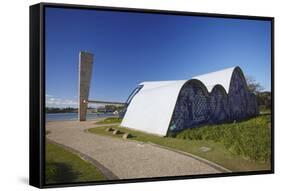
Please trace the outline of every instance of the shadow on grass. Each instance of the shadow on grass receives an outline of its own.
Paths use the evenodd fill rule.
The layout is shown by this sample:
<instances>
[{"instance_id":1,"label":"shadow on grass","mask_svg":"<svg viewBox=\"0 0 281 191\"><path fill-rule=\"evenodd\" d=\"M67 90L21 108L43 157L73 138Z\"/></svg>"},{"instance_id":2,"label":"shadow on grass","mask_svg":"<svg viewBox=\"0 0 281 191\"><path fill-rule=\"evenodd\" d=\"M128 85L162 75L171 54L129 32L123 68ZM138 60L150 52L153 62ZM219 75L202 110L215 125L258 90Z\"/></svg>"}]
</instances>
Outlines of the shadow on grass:
<instances>
[{"instance_id":1,"label":"shadow on grass","mask_svg":"<svg viewBox=\"0 0 281 191\"><path fill-rule=\"evenodd\" d=\"M46 165L46 183L49 184L56 183L60 183L73 182L79 178L77 177L81 174L79 172L75 172L71 167L71 166L64 163L51 162L47 162Z\"/></svg>"}]
</instances>

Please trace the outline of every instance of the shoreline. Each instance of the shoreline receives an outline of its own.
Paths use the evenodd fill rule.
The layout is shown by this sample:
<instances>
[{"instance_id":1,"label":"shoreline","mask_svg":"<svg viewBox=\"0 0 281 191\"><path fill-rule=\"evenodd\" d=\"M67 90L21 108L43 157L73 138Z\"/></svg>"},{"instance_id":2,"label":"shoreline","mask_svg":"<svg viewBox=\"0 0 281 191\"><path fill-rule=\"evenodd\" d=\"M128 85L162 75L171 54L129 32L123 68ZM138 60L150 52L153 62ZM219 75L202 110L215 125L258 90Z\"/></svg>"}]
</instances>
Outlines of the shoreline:
<instances>
[{"instance_id":1,"label":"shoreline","mask_svg":"<svg viewBox=\"0 0 281 191\"><path fill-rule=\"evenodd\" d=\"M97 122L106 118L108 117L100 117L102 118L94 119L88 119L85 121L78 121L78 119L74 120L55 120L47 121L47 120L44 122L49 123L56 123L60 122L58 123L71 122L77 122L82 123L93 122Z\"/></svg>"},{"instance_id":2,"label":"shoreline","mask_svg":"<svg viewBox=\"0 0 281 191\"><path fill-rule=\"evenodd\" d=\"M46 116L46 122L59 121L78 121L78 113L46 113L45 118ZM87 113L87 121L100 120L109 117L117 117L119 116L111 113Z\"/></svg>"}]
</instances>

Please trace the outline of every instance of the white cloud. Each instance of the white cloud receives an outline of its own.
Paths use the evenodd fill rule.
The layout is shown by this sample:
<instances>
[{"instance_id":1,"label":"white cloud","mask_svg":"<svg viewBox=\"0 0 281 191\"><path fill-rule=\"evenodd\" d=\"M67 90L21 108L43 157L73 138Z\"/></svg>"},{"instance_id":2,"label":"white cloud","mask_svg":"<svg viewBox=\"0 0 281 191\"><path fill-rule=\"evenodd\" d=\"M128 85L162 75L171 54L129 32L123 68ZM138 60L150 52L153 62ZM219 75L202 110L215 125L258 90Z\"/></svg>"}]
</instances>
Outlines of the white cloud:
<instances>
[{"instance_id":1,"label":"white cloud","mask_svg":"<svg viewBox=\"0 0 281 191\"><path fill-rule=\"evenodd\" d=\"M46 106L49 107L60 107L58 108L72 107L77 108L78 106L78 102L77 100L69 99L64 99L48 96L46 94Z\"/></svg>"}]
</instances>

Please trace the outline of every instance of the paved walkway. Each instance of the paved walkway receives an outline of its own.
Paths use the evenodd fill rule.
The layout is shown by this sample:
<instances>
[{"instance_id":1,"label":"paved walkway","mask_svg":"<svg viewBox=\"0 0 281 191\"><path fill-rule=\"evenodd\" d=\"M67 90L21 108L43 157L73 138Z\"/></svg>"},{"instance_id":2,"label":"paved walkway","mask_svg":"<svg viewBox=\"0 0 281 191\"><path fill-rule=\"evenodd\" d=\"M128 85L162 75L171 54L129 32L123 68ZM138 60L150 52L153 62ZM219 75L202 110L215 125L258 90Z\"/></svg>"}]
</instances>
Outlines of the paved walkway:
<instances>
[{"instance_id":1,"label":"paved walkway","mask_svg":"<svg viewBox=\"0 0 281 191\"><path fill-rule=\"evenodd\" d=\"M155 145L113 138L94 134L86 132L86 129L95 127L94 121L79 122L73 121L61 121L57 122L47 122L46 129L50 131L51 133L47 135L47 138L55 142L78 151L93 159L110 171L120 179L127 179L151 177L173 176L203 174L216 173L220 173L220 171L213 167L207 164L189 156L156 146Z\"/></svg>"}]
</instances>

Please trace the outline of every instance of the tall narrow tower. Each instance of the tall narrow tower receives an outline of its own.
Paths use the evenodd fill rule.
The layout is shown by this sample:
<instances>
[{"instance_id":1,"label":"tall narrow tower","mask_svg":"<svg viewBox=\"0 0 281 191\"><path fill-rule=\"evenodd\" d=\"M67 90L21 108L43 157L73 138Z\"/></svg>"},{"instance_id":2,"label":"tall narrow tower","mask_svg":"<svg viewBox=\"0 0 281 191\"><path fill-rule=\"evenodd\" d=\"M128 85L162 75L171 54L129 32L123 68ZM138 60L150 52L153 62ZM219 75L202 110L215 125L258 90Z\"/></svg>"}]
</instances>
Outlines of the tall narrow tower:
<instances>
[{"instance_id":1,"label":"tall narrow tower","mask_svg":"<svg viewBox=\"0 0 281 191\"><path fill-rule=\"evenodd\" d=\"M85 121L86 119L87 110L89 93L90 85L92 74L93 59L93 55L92 53L84 52L81 51L79 55L79 82L78 87L79 85L78 92L78 105L79 103L78 111L78 115L79 121Z\"/></svg>"}]
</instances>

